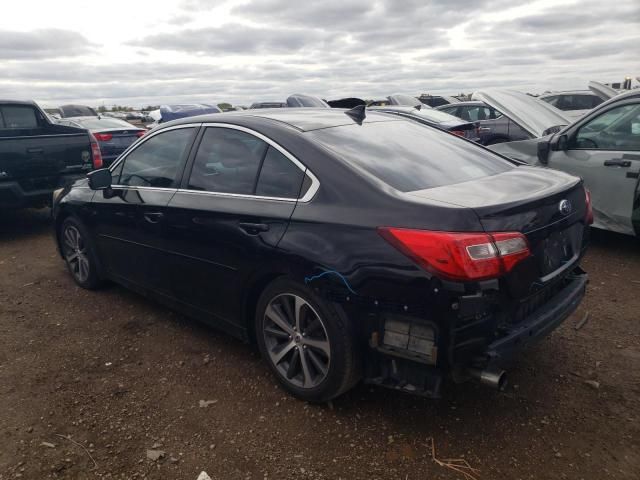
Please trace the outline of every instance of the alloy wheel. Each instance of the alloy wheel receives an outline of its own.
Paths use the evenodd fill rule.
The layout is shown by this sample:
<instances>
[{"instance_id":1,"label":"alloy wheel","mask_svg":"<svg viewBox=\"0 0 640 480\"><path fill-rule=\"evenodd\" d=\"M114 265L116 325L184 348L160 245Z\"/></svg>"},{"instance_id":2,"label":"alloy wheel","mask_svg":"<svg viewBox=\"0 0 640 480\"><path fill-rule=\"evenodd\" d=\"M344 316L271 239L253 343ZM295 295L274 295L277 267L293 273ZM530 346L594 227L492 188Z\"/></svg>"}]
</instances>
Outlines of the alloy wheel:
<instances>
[{"instance_id":1,"label":"alloy wheel","mask_svg":"<svg viewBox=\"0 0 640 480\"><path fill-rule=\"evenodd\" d=\"M263 333L266 349L270 360L280 375L288 382L299 388L313 388L319 385L328 375L331 356L331 351L329 339L326 328L320 316L308 302L298 295L286 293L274 297L266 307L263 324Z\"/></svg>"},{"instance_id":2,"label":"alloy wheel","mask_svg":"<svg viewBox=\"0 0 640 480\"><path fill-rule=\"evenodd\" d=\"M65 229L63 235L63 246L64 256L70 268L72 274L78 282L83 283L88 280L90 271L90 264L86 244L79 230L73 225L68 225Z\"/></svg>"}]
</instances>

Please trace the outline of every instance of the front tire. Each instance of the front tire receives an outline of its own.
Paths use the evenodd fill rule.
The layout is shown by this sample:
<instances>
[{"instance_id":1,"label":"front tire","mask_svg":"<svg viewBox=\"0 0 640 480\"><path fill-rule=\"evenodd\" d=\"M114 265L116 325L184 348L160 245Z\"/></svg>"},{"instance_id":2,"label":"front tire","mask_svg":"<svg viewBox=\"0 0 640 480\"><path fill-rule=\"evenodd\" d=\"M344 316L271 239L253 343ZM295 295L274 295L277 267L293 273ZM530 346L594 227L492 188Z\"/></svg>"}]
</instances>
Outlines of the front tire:
<instances>
[{"instance_id":1,"label":"front tire","mask_svg":"<svg viewBox=\"0 0 640 480\"><path fill-rule=\"evenodd\" d=\"M87 289L94 289L100 286L102 282L99 271L96 253L91 241L87 230L82 223L73 217L69 217L61 224L59 235L62 252L68 269L75 283L81 287Z\"/></svg>"},{"instance_id":2,"label":"front tire","mask_svg":"<svg viewBox=\"0 0 640 480\"><path fill-rule=\"evenodd\" d=\"M265 289L258 302L255 321L257 342L262 355L283 388L296 397L310 402L325 402L340 395L352 387L360 379L360 361L350 325L341 309L336 305L322 299L308 288L283 278L276 280Z\"/></svg>"}]
</instances>

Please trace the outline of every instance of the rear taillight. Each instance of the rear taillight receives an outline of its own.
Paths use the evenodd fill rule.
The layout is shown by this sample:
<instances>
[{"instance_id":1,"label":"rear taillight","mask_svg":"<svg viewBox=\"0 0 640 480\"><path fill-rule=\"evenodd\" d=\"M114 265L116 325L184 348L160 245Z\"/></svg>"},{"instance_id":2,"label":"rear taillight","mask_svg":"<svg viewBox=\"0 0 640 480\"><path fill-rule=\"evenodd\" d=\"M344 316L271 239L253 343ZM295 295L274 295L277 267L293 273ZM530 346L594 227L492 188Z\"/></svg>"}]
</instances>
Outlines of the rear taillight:
<instances>
[{"instance_id":1,"label":"rear taillight","mask_svg":"<svg viewBox=\"0 0 640 480\"><path fill-rule=\"evenodd\" d=\"M145 135L146 131L142 130L136 133L136 136L139 138Z\"/></svg>"},{"instance_id":2,"label":"rear taillight","mask_svg":"<svg viewBox=\"0 0 640 480\"><path fill-rule=\"evenodd\" d=\"M104 142L112 140L113 136L112 134L104 133L95 133L94 135L97 140L100 141Z\"/></svg>"},{"instance_id":3,"label":"rear taillight","mask_svg":"<svg viewBox=\"0 0 640 480\"><path fill-rule=\"evenodd\" d=\"M449 133L450 133L457 136L463 137L465 136L465 132L462 130L450 130Z\"/></svg>"},{"instance_id":4,"label":"rear taillight","mask_svg":"<svg viewBox=\"0 0 640 480\"><path fill-rule=\"evenodd\" d=\"M585 222L588 226L594 223L594 216L592 206L591 194L589 190L585 188L586 206Z\"/></svg>"},{"instance_id":5,"label":"rear taillight","mask_svg":"<svg viewBox=\"0 0 640 480\"><path fill-rule=\"evenodd\" d=\"M103 167L103 161L100 148L97 140L95 135L89 132L92 157L93 169L99 169Z\"/></svg>"},{"instance_id":6,"label":"rear taillight","mask_svg":"<svg viewBox=\"0 0 640 480\"><path fill-rule=\"evenodd\" d=\"M411 258L428 271L436 276L459 281L480 280L498 277L510 271L519 261L531 255L525 235L517 232L495 233L467 233L432 231L391 228L379 228L380 234L393 245Z\"/></svg>"}]
</instances>

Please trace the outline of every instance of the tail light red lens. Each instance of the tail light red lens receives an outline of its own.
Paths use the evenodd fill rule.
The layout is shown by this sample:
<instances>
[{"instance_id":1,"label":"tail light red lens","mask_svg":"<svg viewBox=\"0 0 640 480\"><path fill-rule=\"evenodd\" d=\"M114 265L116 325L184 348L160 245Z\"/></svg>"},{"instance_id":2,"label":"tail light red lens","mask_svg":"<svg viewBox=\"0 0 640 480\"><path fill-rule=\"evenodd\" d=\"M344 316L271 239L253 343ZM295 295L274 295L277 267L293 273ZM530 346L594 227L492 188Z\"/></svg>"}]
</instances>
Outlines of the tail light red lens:
<instances>
[{"instance_id":1,"label":"tail light red lens","mask_svg":"<svg viewBox=\"0 0 640 480\"><path fill-rule=\"evenodd\" d=\"M142 130L136 133L136 136L139 138L145 135L146 131Z\"/></svg>"},{"instance_id":2,"label":"tail light red lens","mask_svg":"<svg viewBox=\"0 0 640 480\"><path fill-rule=\"evenodd\" d=\"M586 211L585 222L588 226L594 223L594 216L593 212L592 205L591 195L589 190L585 188L586 206Z\"/></svg>"},{"instance_id":3,"label":"tail light red lens","mask_svg":"<svg viewBox=\"0 0 640 480\"><path fill-rule=\"evenodd\" d=\"M95 169L99 169L103 167L103 161L100 148L97 140L95 135L89 132L92 157L93 167Z\"/></svg>"},{"instance_id":4,"label":"tail light red lens","mask_svg":"<svg viewBox=\"0 0 640 480\"><path fill-rule=\"evenodd\" d=\"M463 137L465 136L465 132L462 130L450 130L449 133L450 133L457 136Z\"/></svg>"},{"instance_id":5,"label":"tail light red lens","mask_svg":"<svg viewBox=\"0 0 640 480\"><path fill-rule=\"evenodd\" d=\"M96 140L104 142L112 140L113 136L112 134L104 133L95 133L94 135L96 139Z\"/></svg>"},{"instance_id":6,"label":"tail light red lens","mask_svg":"<svg viewBox=\"0 0 640 480\"><path fill-rule=\"evenodd\" d=\"M380 228L379 232L388 241L419 264L423 268L436 276L459 281L481 280L498 277L512 270L517 263L531 255L526 237L519 232L491 233L466 233L431 231L391 228Z\"/></svg>"}]
</instances>

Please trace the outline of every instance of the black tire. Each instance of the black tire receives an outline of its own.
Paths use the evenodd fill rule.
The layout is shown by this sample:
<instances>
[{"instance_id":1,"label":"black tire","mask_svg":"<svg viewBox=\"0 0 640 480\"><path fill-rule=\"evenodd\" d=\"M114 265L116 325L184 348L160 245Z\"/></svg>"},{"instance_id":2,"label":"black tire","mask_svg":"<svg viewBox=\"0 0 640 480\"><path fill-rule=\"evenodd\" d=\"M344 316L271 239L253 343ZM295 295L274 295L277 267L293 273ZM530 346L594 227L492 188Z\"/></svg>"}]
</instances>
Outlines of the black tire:
<instances>
[{"instance_id":1,"label":"black tire","mask_svg":"<svg viewBox=\"0 0 640 480\"><path fill-rule=\"evenodd\" d=\"M325 402L342 394L354 386L361 377L361 362L351 325L340 307L321 298L308 288L281 276L268 285L261 295L257 305L255 323L256 338L261 354L279 382L286 391L303 400L313 402ZM291 318L289 325L292 329L297 322L292 319L291 315L299 320L300 328L298 332L279 327L280 323L273 322L273 316L277 313L282 314L278 322L285 318ZM300 312L299 317L285 307L287 303L295 310ZM275 361L287 348L289 349L279 361ZM307 369L302 367L306 361Z\"/></svg>"},{"instance_id":2,"label":"black tire","mask_svg":"<svg viewBox=\"0 0 640 480\"><path fill-rule=\"evenodd\" d=\"M62 253L69 271L76 284L85 289L95 289L102 285L103 281L101 276L95 248L91 241L88 231L80 221L73 217L68 217L63 221L58 234Z\"/></svg>"}]
</instances>

